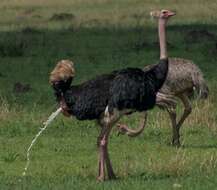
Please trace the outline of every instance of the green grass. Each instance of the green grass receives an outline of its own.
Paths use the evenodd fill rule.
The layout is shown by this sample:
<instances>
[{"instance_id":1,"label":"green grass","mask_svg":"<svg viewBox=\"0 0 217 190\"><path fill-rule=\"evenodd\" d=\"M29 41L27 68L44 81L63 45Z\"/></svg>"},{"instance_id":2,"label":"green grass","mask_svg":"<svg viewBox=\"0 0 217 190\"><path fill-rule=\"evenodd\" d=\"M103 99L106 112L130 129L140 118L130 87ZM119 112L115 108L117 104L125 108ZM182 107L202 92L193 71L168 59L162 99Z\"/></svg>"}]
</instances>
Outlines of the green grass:
<instances>
[{"instance_id":1,"label":"green grass","mask_svg":"<svg viewBox=\"0 0 217 190\"><path fill-rule=\"evenodd\" d=\"M161 3L157 1L124 1L94 0L90 2L86 0L68 1L47 1L42 3L33 0L29 1L10 0L1 2L0 11L0 105L0 189L108 189L215 189L217 184L217 143L216 139L217 135L216 123L217 119L216 80L217 26L215 26L217 5L215 1L194 0L191 4L188 0L178 1L165 0ZM87 121L80 122L74 119L70 119L59 116L39 139L37 143L32 150L30 167L25 178L21 177L26 160L26 151L31 141L51 112L55 110L56 105L52 90L48 83L48 76L58 60L67 58L73 60L76 70L76 77L73 82L78 84L101 73L107 73L113 70L128 67L143 67L158 60L157 30L156 23L149 19L148 11L160 7L177 9L177 16L171 19L168 26L169 55L191 59L200 67L204 74L210 89L210 95L207 101L193 102L193 112L183 125L181 141L183 146L179 149L174 148L169 145L171 140L171 128L167 114L158 109L151 110L148 122L148 126L138 138L129 138L125 136L117 136L114 128L109 145L109 150L114 167L119 179L115 181L107 181L103 183L96 182L97 168L97 155L96 140L99 130L95 122ZM56 13L70 13L75 16L73 20L53 21L48 20ZM15 82L30 84L31 90L26 93L17 93L13 91ZM123 118L122 121L132 126L138 125L138 114L128 118ZM210 35L203 33L198 38L189 36L190 31L208 31ZM177 111L181 112L180 106Z\"/></svg>"}]
</instances>

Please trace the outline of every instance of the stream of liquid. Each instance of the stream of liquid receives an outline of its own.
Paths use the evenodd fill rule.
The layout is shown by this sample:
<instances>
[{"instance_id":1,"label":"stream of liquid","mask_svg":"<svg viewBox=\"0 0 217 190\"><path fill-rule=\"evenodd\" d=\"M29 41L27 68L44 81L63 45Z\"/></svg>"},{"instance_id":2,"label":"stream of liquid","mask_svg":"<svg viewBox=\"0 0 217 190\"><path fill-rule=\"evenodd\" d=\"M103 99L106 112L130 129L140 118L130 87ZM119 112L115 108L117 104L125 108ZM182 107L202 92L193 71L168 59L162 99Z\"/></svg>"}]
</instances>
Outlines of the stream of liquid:
<instances>
[{"instance_id":1,"label":"stream of liquid","mask_svg":"<svg viewBox=\"0 0 217 190\"><path fill-rule=\"evenodd\" d=\"M22 174L24 176L25 176L29 166L30 162L30 152L33 146L36 142L36 141L38 138L47 127L57 116L62 110L62 108L58 108L57 110L50 115L46 122L43 123L44 127L42 128L41 129L36 135L32 141L28 149L27 150L26 159L27 157L26 165Z\"/></svg>"}]
</instances>

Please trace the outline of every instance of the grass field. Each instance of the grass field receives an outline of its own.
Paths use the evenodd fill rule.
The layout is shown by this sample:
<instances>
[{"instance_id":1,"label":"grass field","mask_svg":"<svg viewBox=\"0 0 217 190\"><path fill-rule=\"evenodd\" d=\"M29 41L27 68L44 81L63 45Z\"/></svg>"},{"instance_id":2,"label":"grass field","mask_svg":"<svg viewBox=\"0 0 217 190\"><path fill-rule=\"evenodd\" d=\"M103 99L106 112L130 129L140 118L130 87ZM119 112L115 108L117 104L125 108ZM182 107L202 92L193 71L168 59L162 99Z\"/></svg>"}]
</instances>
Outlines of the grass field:
<instances>
[{"instance_id":1,"label":"grass field","mask_svg":"<svg viewBox=\"0 0 217 190\"><path fill-rule=\"evenodd\" d=\"M0 190L15 189L53 189L140 189L216 189L217 183L217 103L216 99L217 87L216 81L217 63L217 34L216 15L217 2L210 0L181 0L134 0L81 0L63 1L51 0L46 1L38 0L1 0L0 8L0 117ZM146 65L158 61L159 53L156 22L149 18L149 11L160 7L176 10L177 14L168 25L169 56L192 59L200 67L204 74L210 89L209 100L193 102L193 112L184 124L182 130L182 147L178 149L170 146L171 134L171 128L167 114L156 108L149 113L148 126L138 138L129 138L125 136L117 136L114 129L111 138L109 148L114 168L120 179L103 183L96 182L97 166L97 155L96 140L99 130L94 122L87 121L81 122L59 116L40 138L32 150L30 167L25 178L21 177L26 160L26 151L31 141L51 112L57 108L48 80L49 73L55 65L58 60L67 58L75 61L76 77L73 83L79 83L102 73L131 66L141 68ZM138 124L138 114L128 118L123 118L122 121L127 123L133 127ZM30 85L24 89L19 89L19 83L23 85ZM180 106L177 111L181 112Z\"/></svg>"}]
</instances>

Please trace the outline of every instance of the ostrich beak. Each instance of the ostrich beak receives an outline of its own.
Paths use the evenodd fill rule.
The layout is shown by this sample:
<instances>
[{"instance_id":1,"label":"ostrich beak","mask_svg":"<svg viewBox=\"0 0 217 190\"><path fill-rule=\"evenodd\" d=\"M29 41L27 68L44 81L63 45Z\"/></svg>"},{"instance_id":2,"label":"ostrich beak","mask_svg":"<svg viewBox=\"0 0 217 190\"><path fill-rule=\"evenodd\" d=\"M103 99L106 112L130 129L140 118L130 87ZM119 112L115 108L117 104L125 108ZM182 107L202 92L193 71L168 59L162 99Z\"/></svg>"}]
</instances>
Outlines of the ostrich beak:
<instances>
[{"instance_id":1,"label":"ostrich beak","mask_svg":"<svg viewBox=\"0 0 217 190\"><path fill-rule=\"evenodd\" d=\"M176 15L176 13L172 11L170 11L169 13L168 11L168 16L172 16Z\"/></svg>"}]
</instances>

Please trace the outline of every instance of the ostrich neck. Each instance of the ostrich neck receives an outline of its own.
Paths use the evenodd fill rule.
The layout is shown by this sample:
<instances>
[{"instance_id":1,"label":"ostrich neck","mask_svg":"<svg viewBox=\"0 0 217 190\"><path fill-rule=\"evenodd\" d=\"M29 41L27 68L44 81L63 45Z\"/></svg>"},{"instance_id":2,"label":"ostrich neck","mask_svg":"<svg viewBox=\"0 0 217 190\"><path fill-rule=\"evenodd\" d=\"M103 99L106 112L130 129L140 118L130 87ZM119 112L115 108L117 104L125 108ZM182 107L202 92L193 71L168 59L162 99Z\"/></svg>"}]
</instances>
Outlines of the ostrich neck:
<instances>
[{"instance_id":1,"label":"ostrich neck","mask_svg":"<svg viewBox=\"0 0 217 190\"><path fill-rule=\"evenodd\" d=\"M160 59L164 59L168 57L167 52L166 34L166 22L168 22L164 19L159 19L158 28L159 34L160 50Z\"/></svg>"}]
</instances>

